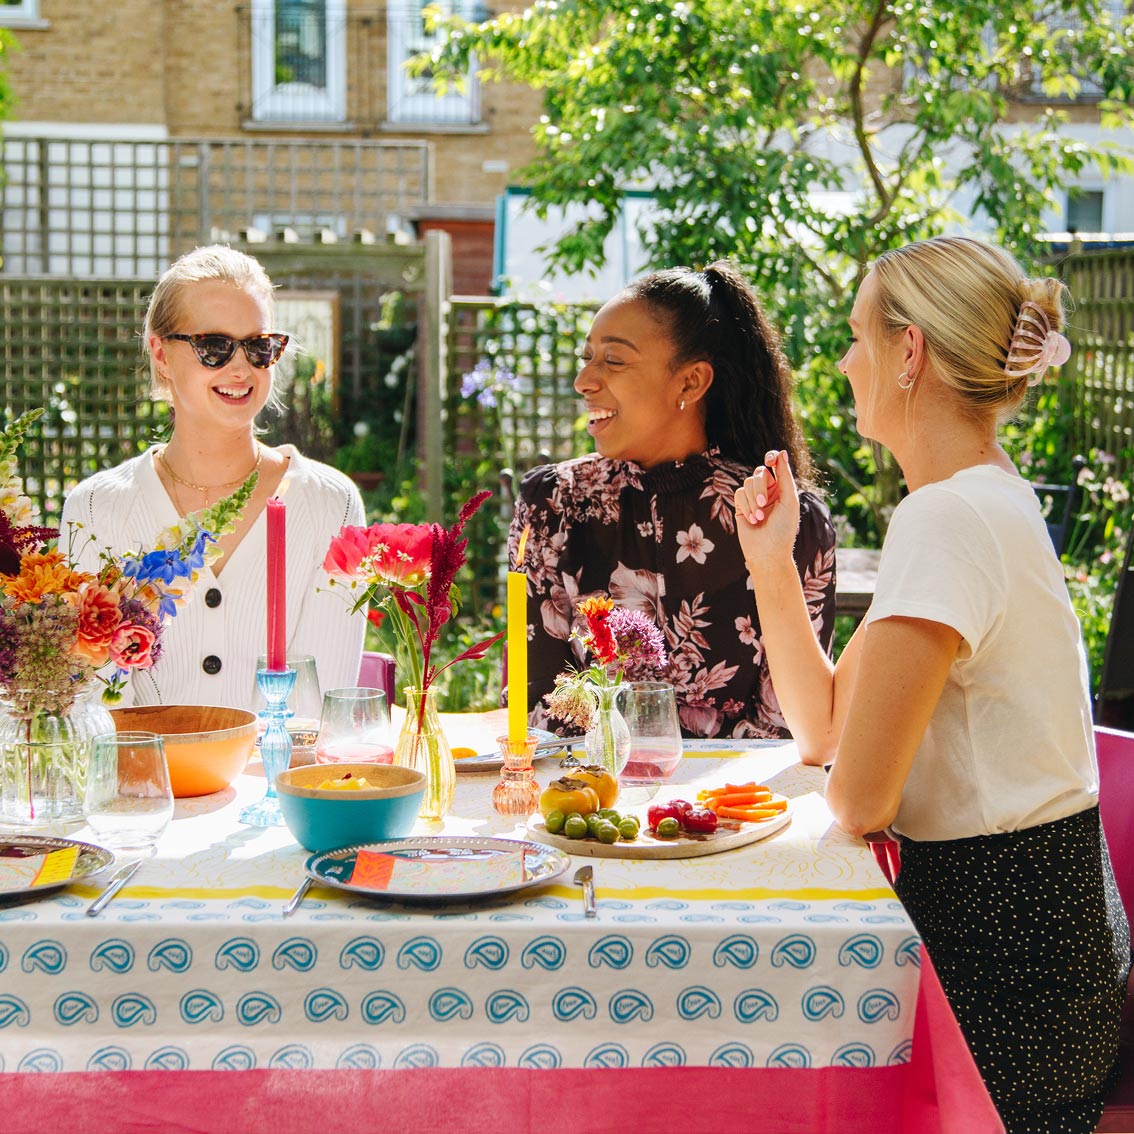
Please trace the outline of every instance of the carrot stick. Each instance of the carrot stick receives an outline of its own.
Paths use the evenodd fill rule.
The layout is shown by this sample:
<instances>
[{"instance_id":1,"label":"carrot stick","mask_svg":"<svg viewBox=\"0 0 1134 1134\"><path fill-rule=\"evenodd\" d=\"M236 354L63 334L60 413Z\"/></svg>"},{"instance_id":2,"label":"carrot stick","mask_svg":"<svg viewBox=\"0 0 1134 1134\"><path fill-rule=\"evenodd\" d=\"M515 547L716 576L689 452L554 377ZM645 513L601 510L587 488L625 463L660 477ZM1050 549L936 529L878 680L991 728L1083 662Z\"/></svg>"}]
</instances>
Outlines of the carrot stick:
<instances>
[{"instance_id":1,"label":"carrot stick","mask_svg":"<svg viewBox=\"0 0 1134 1134\"><path fill-rule=\"evenodd\" d=\"M741 806L767 802L773 797L770 790L758 791L736 792L714 797L715 802L729 806Z\"/></svg>"},{"instance_id":2,"label":"carrot stick","mask_svg":"<svg viewBox=\"0 0 1134 1134\"><path fill-rule=\"evenodd\" d=\"M723 795L759 790L764 790L764 785L760 785L753 782L739 785L727 784L723 787L707 789L698 793L699 797L712 798Z\"/></svg>"},{"instance_id":3,"label":"carrot stick","mask_svg":"<svg viewBox=\"0 0 1134 1134\"><path fill-rule=\"evenodd\" d=\"M716 810L716 814L722 818L729 818L744 821L760 821L769 819L780 814L781 809L759 808L742 808L719 806Z\"/></svg>"}]
</instances>

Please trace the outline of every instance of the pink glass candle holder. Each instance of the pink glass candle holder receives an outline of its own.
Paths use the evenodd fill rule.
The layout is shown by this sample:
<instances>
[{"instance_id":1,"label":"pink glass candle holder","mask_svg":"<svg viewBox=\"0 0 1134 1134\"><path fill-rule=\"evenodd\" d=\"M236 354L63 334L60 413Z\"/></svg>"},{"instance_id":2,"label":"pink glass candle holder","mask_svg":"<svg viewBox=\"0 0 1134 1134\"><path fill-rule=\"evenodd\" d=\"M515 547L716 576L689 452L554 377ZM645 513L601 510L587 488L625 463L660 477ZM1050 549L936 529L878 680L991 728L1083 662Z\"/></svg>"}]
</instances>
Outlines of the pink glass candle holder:
<instances>
[{"instance_id":1,"label":"pink glass candle holder","mask_svg":"<svg viewBox=\"0 0 1134 1134\"><path fill-rule=\"evenodd\" d=\"M504 764L499 783L495 786L492 799L494 808L500 815L526 817L538 809L541 790L535 780L532 763L539 737L529 733L522 741L515 743L506 735L497 738Z\"/></svg>"}]
</instances>

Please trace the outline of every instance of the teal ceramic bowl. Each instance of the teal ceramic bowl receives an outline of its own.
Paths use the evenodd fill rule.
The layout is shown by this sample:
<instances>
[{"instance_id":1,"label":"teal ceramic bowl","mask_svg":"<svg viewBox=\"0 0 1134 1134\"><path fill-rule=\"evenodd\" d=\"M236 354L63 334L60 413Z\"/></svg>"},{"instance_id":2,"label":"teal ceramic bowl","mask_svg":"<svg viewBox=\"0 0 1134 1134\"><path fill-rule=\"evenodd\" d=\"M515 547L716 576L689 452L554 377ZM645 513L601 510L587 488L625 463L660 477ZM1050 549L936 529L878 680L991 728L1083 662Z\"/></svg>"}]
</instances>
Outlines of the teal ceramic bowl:
<instances>
[{"instance_id":1,"label":"teal ceramic bowl","mask_svg":"<svg viewBox=\"0 0 1134 1134\"><path fill-rule=\"evenodd\" d=\"M317 853L378 841L405 837L412 831L425 789L425 776L420 772L399 766L361 763L343 763L331 765L309 765L284 771L277 779L277 790L281 812L289 829L298 842L309 851ZM352 778L364 777L371 787L359 790L321 789L318 785L326 781L344 778L348 772Z\"/></svg>"}]
</instances>

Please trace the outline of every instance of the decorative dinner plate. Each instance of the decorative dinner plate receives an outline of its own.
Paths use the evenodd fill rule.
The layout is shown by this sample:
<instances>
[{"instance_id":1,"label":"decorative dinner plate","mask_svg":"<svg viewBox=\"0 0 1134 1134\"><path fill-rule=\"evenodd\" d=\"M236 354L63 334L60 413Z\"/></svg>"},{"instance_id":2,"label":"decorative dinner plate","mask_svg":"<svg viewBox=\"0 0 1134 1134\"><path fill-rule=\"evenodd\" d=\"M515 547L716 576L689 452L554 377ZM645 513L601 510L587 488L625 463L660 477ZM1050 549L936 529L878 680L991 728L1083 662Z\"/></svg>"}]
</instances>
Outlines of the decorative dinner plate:
<instances>
[{"instance_id":1,"label":"decorative dinner plate","mask_svg":"<svg viewBox=\"0 0 1134 1134\"><path fill-rule=\"evenodd\" d=\"M564 758L573 747L582 750L584 741L582 736L563 738L549 731L538 729L530 729L529 733L540 738L533 759L540 759L544 757L558 754ZM499 749L471 756L455 759L455 771L468 773L498 770L503 767L503 759Z\"/></svg>"},{"instance_id":2,"label":"decorative dinner plate","mask_svg":"<svg viewBox=\"0 0 1134 1134\"><path fill-rule=\"evenodd\" d=\"M436 902L459 901L502 894L551 881L570 867L570 856L557 849L531 842L497 838L440 836L408 838L371 843L313 855L305 863L306 872L315 882L377 899L404 902Z\"/></svg>"},{"instance_id":3,"label":"decorative dinner plate","mask_svg":"<svg viewBox=\"0 0 1134 1134\"><path fill-rule=\"evenodd\" d=\"M114 855L102 847L70 839L41 836L0 835L0 901L47 892L101 871L114 861Z\"/></svg>"}]
</instances>

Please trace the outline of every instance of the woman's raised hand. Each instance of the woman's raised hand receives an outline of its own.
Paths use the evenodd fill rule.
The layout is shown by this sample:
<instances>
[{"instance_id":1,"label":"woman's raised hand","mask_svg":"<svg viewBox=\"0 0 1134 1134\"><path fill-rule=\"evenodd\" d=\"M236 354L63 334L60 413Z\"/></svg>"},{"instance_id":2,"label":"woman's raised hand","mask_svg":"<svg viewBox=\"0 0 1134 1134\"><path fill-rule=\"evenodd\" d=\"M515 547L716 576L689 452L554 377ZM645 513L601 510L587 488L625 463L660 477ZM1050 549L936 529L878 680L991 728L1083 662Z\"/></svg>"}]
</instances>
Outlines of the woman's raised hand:
<instances>
[{"instance_id":1,"label":"woman's raised hand","mask_svg":"<svg viewBox=\"0 0 1134 1134\"><path fill-rule=\"evenodd\" d=\"M767 558L778 559L791 556L799 524L799 499L787 451L770 451L765 458L765 464L756 469L737 490L734 497L738 535L746 563Z\"/></svg>"}]
</instances>

